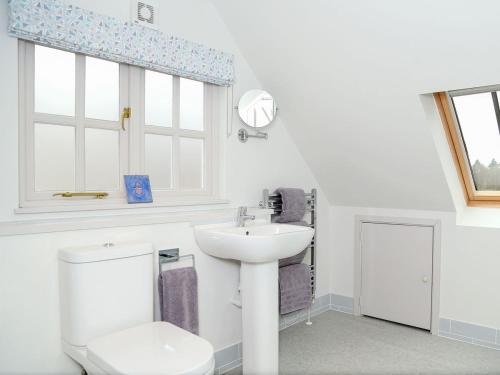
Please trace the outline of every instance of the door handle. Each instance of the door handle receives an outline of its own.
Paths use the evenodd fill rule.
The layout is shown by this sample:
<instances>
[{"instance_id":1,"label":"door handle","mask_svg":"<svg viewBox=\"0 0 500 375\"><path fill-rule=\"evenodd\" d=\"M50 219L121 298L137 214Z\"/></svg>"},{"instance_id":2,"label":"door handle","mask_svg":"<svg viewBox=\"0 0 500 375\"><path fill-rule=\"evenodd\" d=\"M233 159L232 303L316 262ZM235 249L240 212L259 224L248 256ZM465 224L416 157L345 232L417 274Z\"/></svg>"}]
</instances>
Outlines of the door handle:
<instances>
[{"instance_id":1,"label":"door handle","mask_svg":"<svg viewBox=\"0 0 500 375\"><path fill-rule=\"evenodd\" d=\"M426 276L424 276L422 280L423 283L427 283L428 281L428 277Z\"/></svg>"},{"instance_id":2,"label":"door handle","mask_svg":"<svg viewBox=\"0 0 500 375\"><path fill-rule=\"evenodd\" d=\"M124 132L125 130L125 118L130 118L131 116L131 108L129 107L124 107L121 114L121 127Z\"/></svg>"}]
</instances>

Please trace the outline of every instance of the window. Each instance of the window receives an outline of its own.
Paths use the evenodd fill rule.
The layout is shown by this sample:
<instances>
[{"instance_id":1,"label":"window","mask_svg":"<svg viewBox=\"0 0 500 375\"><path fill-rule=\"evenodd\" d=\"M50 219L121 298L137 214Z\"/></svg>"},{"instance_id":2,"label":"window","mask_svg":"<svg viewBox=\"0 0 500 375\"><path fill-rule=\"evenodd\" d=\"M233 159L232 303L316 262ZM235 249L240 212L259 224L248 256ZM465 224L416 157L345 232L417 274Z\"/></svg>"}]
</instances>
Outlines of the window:
<instances>
[{"instance_id":1,"label":"window","mask_svg":"<svg viewBox=\"0 0 500 375\"><path fill-rule=\"evenodd\" d=\"M491 86L480 88L437 93L435 97L450 145L468 205L479 206L496 205L500 204L500 108L498 99L500 87Z\"/></svg>"},{"instance_id":2,"label":"window","mask_svg":"<svg viewBox=\"0 0 500 375\"><path fill-rule=\"evenodd\" d=\"M65 192L107 192L109 197L97 203L104 206L108 203L125 203L123 174L149 174L155 203L164 204L201 200L216 196L217 173L213 119L215 111L211 110L215 86L158 72L20 41L20 102L21 106L20 161L21 206L83 205L97 202L84 198L64 198L53 194ZM122 119L122 109L131 107L131 117Z\"/></svg>"}]
</instances>

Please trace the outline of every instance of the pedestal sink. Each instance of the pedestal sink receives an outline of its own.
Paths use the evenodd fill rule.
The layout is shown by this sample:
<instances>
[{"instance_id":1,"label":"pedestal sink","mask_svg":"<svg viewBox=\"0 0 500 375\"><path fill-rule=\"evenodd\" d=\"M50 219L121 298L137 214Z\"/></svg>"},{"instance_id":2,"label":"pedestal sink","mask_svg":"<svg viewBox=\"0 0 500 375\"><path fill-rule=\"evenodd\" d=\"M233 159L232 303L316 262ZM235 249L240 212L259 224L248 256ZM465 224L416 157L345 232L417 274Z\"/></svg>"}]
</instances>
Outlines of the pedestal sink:
<instances>
[{"instance_id":1,"label":"pedestal sink","mask_svg":"<svg viewBox=\"0 0 500 375\"><path fill-rule=\"evenodd\" d=\"M240 279L242 302L243 343L243 374L278 374L279 366L279 315L278 284L278 260L297 254L309 244L314 234L314 230L308 227L269 223L263 222L248 223L246 227L238 227L229 224L205 225L195 227L195 237L202 251L213 256L226 259L233 259L241 261Z\"/></svg>"}]
</instances>

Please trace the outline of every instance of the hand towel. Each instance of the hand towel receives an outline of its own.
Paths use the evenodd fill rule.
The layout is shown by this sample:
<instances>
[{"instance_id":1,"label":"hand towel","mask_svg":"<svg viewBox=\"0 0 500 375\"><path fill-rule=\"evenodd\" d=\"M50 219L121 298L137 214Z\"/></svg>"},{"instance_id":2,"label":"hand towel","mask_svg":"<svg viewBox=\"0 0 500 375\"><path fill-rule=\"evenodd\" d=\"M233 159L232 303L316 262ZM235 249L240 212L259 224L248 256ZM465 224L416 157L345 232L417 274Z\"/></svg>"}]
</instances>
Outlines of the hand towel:
<instances>
[{"instance_id":1,"label":"hand towel","mask_svg":"<svg viewBox=\"0 0 500 375\"><path fill-rule=\"evenodd\" d=\"M286 258L280 259L279 262L279 267L283 267L288 266L294 264L301 264L307 252L307 246L304 250L297 254L293 256ZM296 222L290 222L286 224L292 225L305 226L309 226L308 222L303 221L300 221Z\"/></svg>"},{"instance_id":2,"label":"hand towel","mask_svg":"<svg viewBox=\"0 0 500 375\"><path fill-rule=\"evenodd\" d=\"M304 216L306 208L306 200L304 191L302 189L294 188L279 188L274 192L281 195L282 203L282 211L280 215L276 217L275 222L280 223L284 223L301 221Z\"/></svg>"},{"instance_id":3,"label":"hand towel","mask_svg":"<svg viewBox=\"0 0 500 375\"><path fill-rule=\"evenodd\" d=\"M280 306L280 313L285 314L309 307L312 301L311 279L309 266L304 264L294 264L279 269Z\"/></svg>"},{"instance_id":4,"label":"hand towel","mask_svg":"<svg viewBox=\"0 0 500 375\"><path fill-rule=\"evenodd\" d=\"M160 306L161 320L169 322L194 334L199 334L198 307L197 276L195 268L193 267L180 268L162 271L159 275L158 282L159 300Z\"/></svg>"}]
</instances>

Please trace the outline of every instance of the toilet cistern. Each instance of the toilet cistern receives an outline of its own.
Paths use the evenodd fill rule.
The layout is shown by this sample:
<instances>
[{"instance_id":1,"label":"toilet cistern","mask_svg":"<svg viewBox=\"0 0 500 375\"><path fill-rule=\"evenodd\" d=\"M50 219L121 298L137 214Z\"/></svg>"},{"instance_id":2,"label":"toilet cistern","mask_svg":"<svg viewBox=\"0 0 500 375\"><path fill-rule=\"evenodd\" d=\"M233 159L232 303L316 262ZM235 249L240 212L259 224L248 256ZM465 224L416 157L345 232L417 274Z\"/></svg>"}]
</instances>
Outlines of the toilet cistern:
<instances>
[{"instance_id":1,"label":"toilet cistern","mask_svg":"<svg viewBox=\"0 0 500 375\"><path fill-rule=\"evenodd\" d=\"M247 220L255 220L255 216L253 215L247 215L247 207L243 206L242 206L238 208L237 219L237 226L240 227L244 227Z\"/></svg>"}]
</instances>

